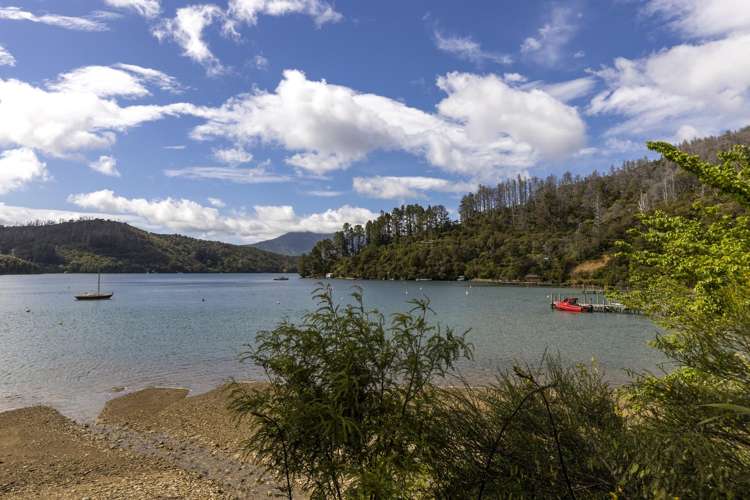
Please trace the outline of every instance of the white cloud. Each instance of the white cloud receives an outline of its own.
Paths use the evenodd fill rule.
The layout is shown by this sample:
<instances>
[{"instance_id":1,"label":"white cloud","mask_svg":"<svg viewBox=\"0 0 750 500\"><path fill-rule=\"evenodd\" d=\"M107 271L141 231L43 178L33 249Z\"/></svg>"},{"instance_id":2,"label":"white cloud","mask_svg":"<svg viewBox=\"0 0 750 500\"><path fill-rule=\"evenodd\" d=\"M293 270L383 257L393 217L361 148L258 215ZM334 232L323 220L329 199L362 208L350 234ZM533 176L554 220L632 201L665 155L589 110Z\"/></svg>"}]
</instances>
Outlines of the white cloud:
<instances>
[{"instance_id":1,"label":"white cloud","mask_svg":"<svg viewBox=\"0 0 750 500\"><path fill-rule=\"evenodd\" d=\"M0 153L0 194L4 194L18 189L29 183L36 181L44 181L48 179L46 164L40 161L32 150L27 148L18 148L20 149L7 150Z\"/></svg>"},{"instance_id":2,"label":"white cloud","mask_svg":"<svg viewBox=\"0 0 750 500\"><path fill-rule=\"evenodd\" d=\"M487 52L482 49L480 44L467 35L466 37L446 35L435 28L434 37L437 48L445 52L452 54L461 59L467 60L476 64L481 64L485 62L491 62L501 64L511 64L513 61L509 55Z\"/></svg>"},{"instance_id":3,"label":"white cloud","mask_svg":"<svg viewBox=\"0 0 750 500\"><path fill-rule=\"evenodd\" d=\"M186 149L186 146L184 145L168 145L170 146L165 146L162 148L169 150L182 150Z\"/></svg>"},{"instance_id":4,"label":"white cloud","mask_svg":"<svg viewBox=\"0 0 750 500\"><path fill-rule=\"evenodd\" d=\"M366 196L383 199L396 199L419 198L424 197L423 191L432 191L448 193L464 193L476 190L478 184L452 181L444 179L418 176L413 177L405 176L401 177L395 176L377 176L373 177L353 177L353 187L356 192Z\"/></svg>"},{"instance_id":5,"label":"white cloud","mask_svg":"<svg viewBox=\"0 0 750 500\"><path fill-rule=\"evenodd\" d=\"M538 31L536 35L526 38L521 46L521 53L529 57L534 61L545 66L556 66L565 58L567 46L578 30L578 24L577 20L580 16L575 13L570 7L558 7L551 9L548 20Z\"/></svg>"},{"instance_id":6,"label":"white cloud","mask_svg":"<svg viewBox=\"0 0 750 500\"><path fill-rule=\"evenodd\" d=\"M686 124L704 135L742 127L750 122L750 65L750 35L734 35L727 38L695 45L687 44L678 45L638 60L619 58L614 61L614 65L595 72L608 88L593 98L586 112L592 115L621 115L625 120L609 130L608 135L627 134L641 136L671 136Z\"/></svg>"},{"instance_id":7,"label":"white cloud","mask_svg":"<svg viewBox=\"0 0 750 500\"><path fill-rule=\"evenodd\" d=\"M481 76L461 73L451 73L438 79L438 84L449 96L438 104L438 109L442 115L463 122L469 136L481 143L491 145L510 137L517 148L531 151L532 156L546 159L559 158L579 149L585 140L585 125L575 108L566 105L546 92L538 89L524 90L512 88L494 75Z\"/></svg>"},{"instance_id":8,"label":"white cloud","mask_svg":"<svg viewBox=\"0 0 750 500\"><path fill-rule=\"evenodd\" d=\"M210 76L216 76L228 71L213 53L204 38L204 31L215 22L221 23L223 35L239 40L240 35L236 28L239 23L255 25L259 15L280 16L291 14L304 14L312 17L318 27L329 22L336 22L342 19L341 14L335 11L332 6L321 0L230 0L226 11L215 4L204 4L190 5L177 9L175 17L171 19L164 19L153 28L152 33L160 40L172 40L183 49L183 55L203 65ZM254 63L258 69L265 69L269 61L260 54L253 59Z\"/></svg>"},{"instance_id":9,"label":"white cloud","mask_svg":"<svg viewBox=\"0 0 750 500\"><path fill-rule=\"evenodd\" d=\"M328 23L336 23L344 17L328 3L321 0L230 0L228 12L231 17L250 24L256 24L259 15L278 16L293 14L303 14L312 17L318 26Z\"/></svg>"},{"instance_id":10,"label":"white cloud","mask_svg":"<svg viewBox=\"0 0 750 500\"><path fill-rule=\"evenodd\" d=\"M668 20L672 28L687 36L699 38L719 36L730 34L747 33L750 29L750 4L745 0L647 0L645 11L649 14L658 15Z\"/></svg>"},{"instance_id":11,"label":"white cloud","mask_svg":"<svg viewBox=\"0 0 750 500\"><path fill-rule=\"evenodd\" d=\"M288 164L318 174L344 168L375 150L399 150L422 156L431 164L449 171L475 177L514 174L541 159L577 152L585 138L585 127L576 110L539 89L525 90L512 88L495 75L480 76L462 73L452 73L438 79L438 85L448 96L438 104L438 114L429 114L395 100L372 94L361 94L350 88L321 81L310 81L301 71L287 70L274 92L257 91L232 98L219 108L204 111L207 122L194 129L192 136L200 140L216 137L226 138L238 144L264 143L280 146L294 153L285 160Z\"/></svg>"},{"instance_id":12,"label":"white cloud","mask_svg":"<svg viewBox=\"0 0 750 500\"><path fill-rule=\"evenodd\" d=\"M7 7L0 7L0 19L9 20L27 21L37 23L45 24L72 30L89 31L105 31L108 29L107 25L98 20L80 17L75 17L51 14L36 15L31 12L25 11L18 7L11 6Z\"/></svg>"},{"instance_id":13,"label":"white cloud","mask_svg":"<svg viewBox=\"0 0 750 500\"><path fill-rule=\"evenodd\" d=\"M133 10L142 16L150 19L158 16L161 11L160 0L105 0L105 3L115 8L129 9Z\"/></svg>"},{"instance_id":14,"label":"white cloud","mask_svg":"<svg viewBox=\"0 0 750 500\"><path fill-rule=\"evenodd\" d=\"M0 225L10 226L27 224L36 221L48 221L77 220L83 218L102 218L112 220L120 220L127 222L133 217L120 217L108 214L102 214L50 209L40 209L14 206L10 206L0 202Z\"/></svg>"},{"instance_id":15,"label":"white cloud","mask_svg":"<svg viewBox=\"0 0 750 500\"><path fill-rule=\"evenodd\" d=\"M241 212L224 215L215 207L208 207L187 199L172 199L150 200L139 198L130 199L120 196L109 190L94 192L69 196L68 201L82 208L134 216L142 219L148 224L173 230L199 234L209 237L226 235L249 242L272 238L291 231L333 232L340 229L345 222L352 224L362 224L377 217L377 214L367 209L345 205L341 207L303 216L297 215L292 206L255 206L252 213Z\"/></svg>"},{"instance_id":16,"label":"white cloud","mask_svg":"<svg viewBox=\"0 0 750 500\"><path fill-rule=\"evenodd\" d=\"M183 86L177 79L163 72L151 68L147 68L131 64L118 63L114 65L114 67L136 74L144 81L154 85L158 87L162 90L174 93L179 93L183 91Z\"/></svg>"},{"instance_id":17,"label":"white cloud","mask_svg":"<svg viewBox=\"0 0 750 500\"><path fill-rule=\"evenodd\" d=\"M102 155L96 161L89 163L89 167L93 170L108 176L120 177L121 176L120 172L116 169L117 162L115 158L111 156Z\"/></svg>"},{"instance_id":18,"label":"white cloud","mask_svg":"<svg viewBox=\"0 0 750 500\"><path fill-rule=\"evenodd\" d=\"M183 55L199 63L205 67L208 74L214 76L224 73L225 69L210 49L203 37L203 31L215 21L226 20L224 11L216 5L211 4L193 5L177 9L175 18L165 19L155 27L152 31L159 41L171 39L183 49Z\"/></svg>"},{"instance_id":19,"label":"white cloud","mask_svg":"<svg viewBox=\"0 0 750 500\"><path fill-rule=\"evenodd\" d=\"M84 150L109 148L115 142L117 133L149 121L157 120L166 116L197 112L197 108L189 104L179 103L162 106L152 105L120 106L114 98L119 96L130 98L142 96L148 93L145 85L151 81L142 75L119 69L95 66L76 70L66 74L44 87L37 87L15 79L0 80L0 147L11 146L32 148L54 156L68 156Z\"/></svg>"},{"instance_id":20,"label":"white cloud","mask_svg":"<svg viewBox=\"0 0 750 500\"><path fill-rule=\"evenodd\" d=\"M222 200L219 198L212 197L208 197L207 200L212 206L218 208L222 208L226 207L226 203Z\"/></svg>"},{"instance_id":21,"label":"white cloud","mask_svg":"<svg viewBox=\"0 0 750 500\"><path fill-rule=\"evenodd\" d=\"M253 57L253 62L256 68L256 69L263 70L267 70L269 66L269 60L265 57L262 55L257 55Z\"/></svg>"},{"instance_id":22,"label":"white cloud","mask_svg":"<svg viewBox=\"0 0 750 500\"><path fill-rule=\"evenodd\" d=\"M564 102L568 102L590 94L596 85L596 80L592 77L584 77L555 84L543 85L541 88L549 94L558 99Z\"/></svg>"},{"instance_id":23,"label":"white cloud","mask_svg":"<svg viewBox=\"0 0 750 500\"><path fill-rule=\"evenodd\" d=\"M176 79L160 71L129 64L117 64L113 66L86 66L60 75L56 81L46 85L49 89L60 92L92 94L99 97L121 96L126 97L141 97L151 95L145 84L153 84L164 90L174 92L180 90L180 85Z\"/></svg>"},{"instance_id":24,"label":"white cloud","mask_svg":"<svg viewBox=\"0 0 750 500\"><path fill-rule=\"evenodd\" d=\"M582 50L578 50L573 56L573 58L577 59L584 58L585 56L585 52Z\"/></svg>"},{"instance_id":25,"label":"white cloud","mask_svg":"<svg viewBox=\"0 0 750 500\"><path fill-rule=\"evenodd\" d=\"M244 168L220 167L206 166L208 167L191 167L179 169L168 169L163 172L168 177L181 177L194 180L219 180L242 184L258 184L263 183L286 182L291 180L291 177L270 173L264 167Z\"/></svg>"},{"instance_id":26,"label":"white cloud","mask_svg":"<svg viewBox=\"0 0 750 500\"><path fill-rule=\"evenodd\" d=\"M15 66L16 60L12 54L0 44L0 66Z\"/></svg>"},{"instance_id":27,"label":"white cloud","mask_svg":"<svg viewBox=\"0 0 750 500\"><path fill-rule=\"evenodd\" d=\"M518 73L505 73L503 76L503 80L509 83L522 83L527 81L526 77Z\"/></svg>"},{"instance_id":28,"label":"white cloud","mask_svg":"<svg viewBox=\"0 0 750 500\"><path fill-rule=\"evenodd\" d=\"M253 158L253 155L241 147L233 147L235 148L213 149L213 157L220 162L231 165L237 165L250 162Z\"/></svg>"},{"instance_id":29,"label":"white cloud","mask_svg":"<svg viewBox=\"0 0 750 500\"><path fill-rule=\"evenodd\" d=\"M305 192L307 194L312 196L321 197L336 197L340 196L345 193L340 191L328 190L310 190Z\"/></svg>"}]
</instances>

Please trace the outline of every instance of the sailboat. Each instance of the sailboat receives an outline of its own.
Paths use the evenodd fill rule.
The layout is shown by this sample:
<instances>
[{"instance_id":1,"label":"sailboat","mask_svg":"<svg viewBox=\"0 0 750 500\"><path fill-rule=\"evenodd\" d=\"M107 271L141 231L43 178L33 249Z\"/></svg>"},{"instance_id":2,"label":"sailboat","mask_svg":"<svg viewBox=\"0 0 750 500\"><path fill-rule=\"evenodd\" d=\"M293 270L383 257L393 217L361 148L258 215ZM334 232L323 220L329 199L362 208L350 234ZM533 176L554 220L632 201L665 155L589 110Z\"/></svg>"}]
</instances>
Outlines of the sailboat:
<instances>
[{"instance_id":1,"label":"sailboat","mask_svg":"<svg viewBox=\"0 0 750 500\"><path fill-rule=\"evenodd\" d=\"M105 293L101 293L101 273L98 273L97 292L88 292L75 296L76 300L108 300L113 296L113 292Z\"/></svg>"}]
</instances>

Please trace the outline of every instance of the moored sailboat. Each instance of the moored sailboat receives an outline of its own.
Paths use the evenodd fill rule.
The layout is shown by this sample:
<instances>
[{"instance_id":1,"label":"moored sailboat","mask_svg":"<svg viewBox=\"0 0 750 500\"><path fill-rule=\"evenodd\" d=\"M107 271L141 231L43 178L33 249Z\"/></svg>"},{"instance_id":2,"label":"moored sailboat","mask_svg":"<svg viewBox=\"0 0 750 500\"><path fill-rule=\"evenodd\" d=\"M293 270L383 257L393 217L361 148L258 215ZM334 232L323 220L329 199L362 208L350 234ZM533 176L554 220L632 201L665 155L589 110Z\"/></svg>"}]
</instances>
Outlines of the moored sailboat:
<instances>
[{"instance_id":1,"label":"moored sailboat","mask_svg":"<svg viewBox=\"0 0 750 500\"><path fill-rule=\"evenodd\" d=\"M75 300L108 300L113 296L113 292L109 292L101 293L101 273L98 273L97 290L96 292L86 292L82 294L75 295Z\"/></svg>"}]
</instances>

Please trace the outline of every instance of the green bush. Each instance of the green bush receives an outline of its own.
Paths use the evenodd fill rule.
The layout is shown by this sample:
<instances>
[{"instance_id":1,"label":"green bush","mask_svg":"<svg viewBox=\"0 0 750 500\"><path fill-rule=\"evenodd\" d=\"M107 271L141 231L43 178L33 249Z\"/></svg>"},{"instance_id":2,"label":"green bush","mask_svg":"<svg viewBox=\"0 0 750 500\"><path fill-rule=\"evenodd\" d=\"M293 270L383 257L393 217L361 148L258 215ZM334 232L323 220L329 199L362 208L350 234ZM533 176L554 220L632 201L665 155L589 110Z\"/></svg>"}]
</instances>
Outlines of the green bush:
<instances>
[{"instance_id":1,"label":"green bush","mask_svg":"<svg viewBox=\"0 0 750 500\"><path fill-rule=\"evenodd\" d=\"M240 416L250 416L251 433L245 447L286 483L289 496L295 479L316 498L414 498L425 487L426 475L425 456L429 455L433 427L429 418L438 396L435 380L449 373L458 359L471 356L471 347L461 335L428 323L429 303L416 299L410 312L393 316L387 328L383 314L365 309L360 291L353 293L354 305L335 306L331 288L325 287L315 293L320 308L305 315L300 326L284 321L271 331L260 332L246 358L264 369L270 382L269 390L247 391L237 384L231 394L231 407Z\"/></svg>"}]
</instances>

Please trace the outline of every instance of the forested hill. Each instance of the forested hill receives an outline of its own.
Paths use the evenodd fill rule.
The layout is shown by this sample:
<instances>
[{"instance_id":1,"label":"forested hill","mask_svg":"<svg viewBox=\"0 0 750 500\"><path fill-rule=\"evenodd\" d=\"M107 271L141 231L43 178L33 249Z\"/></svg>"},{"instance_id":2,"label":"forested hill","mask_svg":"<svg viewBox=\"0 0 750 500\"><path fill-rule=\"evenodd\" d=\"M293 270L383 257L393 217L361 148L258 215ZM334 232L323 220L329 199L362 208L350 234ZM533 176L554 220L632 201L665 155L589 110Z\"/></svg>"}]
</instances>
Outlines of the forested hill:
<instances>
[{"instance_id":1,"label":"forested hill","mask_svg":"<svg viewBox=\"0 0 750 500\"><path fill-rule=\"evenodd\" d=\"M124 223L97 219L72 221L59 223L40 223L22 226L0 227L0 274L38 272L275 272L295 270L296 266L294 259L254 248L192 238L179 235L160 235L141 230Z\"/></svg>"},{"instance_id":2,"label":"forested hill","mask_svg":"<svg viewBox=\"0 0 750 500\"><path fill-rule=\"evenodd\" d=\"M665 161L641 159L627 162L605 174L594 173L583 178L566 173L561 177L511 179L493 187L483 186L475 193L465 196L460 203L460 222L451 222L445 207L410 205L397 208L362 226L346 226L330 240L320 242L310 253L300 259L300 273L304 276L320 276L330 272L337 276L377 279L455 279L459 276L512 281L582 282L615 285L624 283L627 271L627 263L615 255L615 241L628 239L627 230L637 224L639 213L659 208L671 213L685 213L697 200L716 201L714 193L706 189L690 174ZM740 131L694 141L681 145L684 150L714 161L718 151L726 150L733 144L750 144L750 127Z\"/></svg>"},{"instance_id":3,"label":"forested hill","mask_svg":"<svg viewBox=\"0 0 750 500\"><path fill-rule=\"evenodd\" d=\"M332 234L308 232L290 232L276 238L252 244L251 246L259 249L279 254L291 256L299 256L310 252L317 242L322 240L332 238Z\"/></svg>"}]
</instances>

